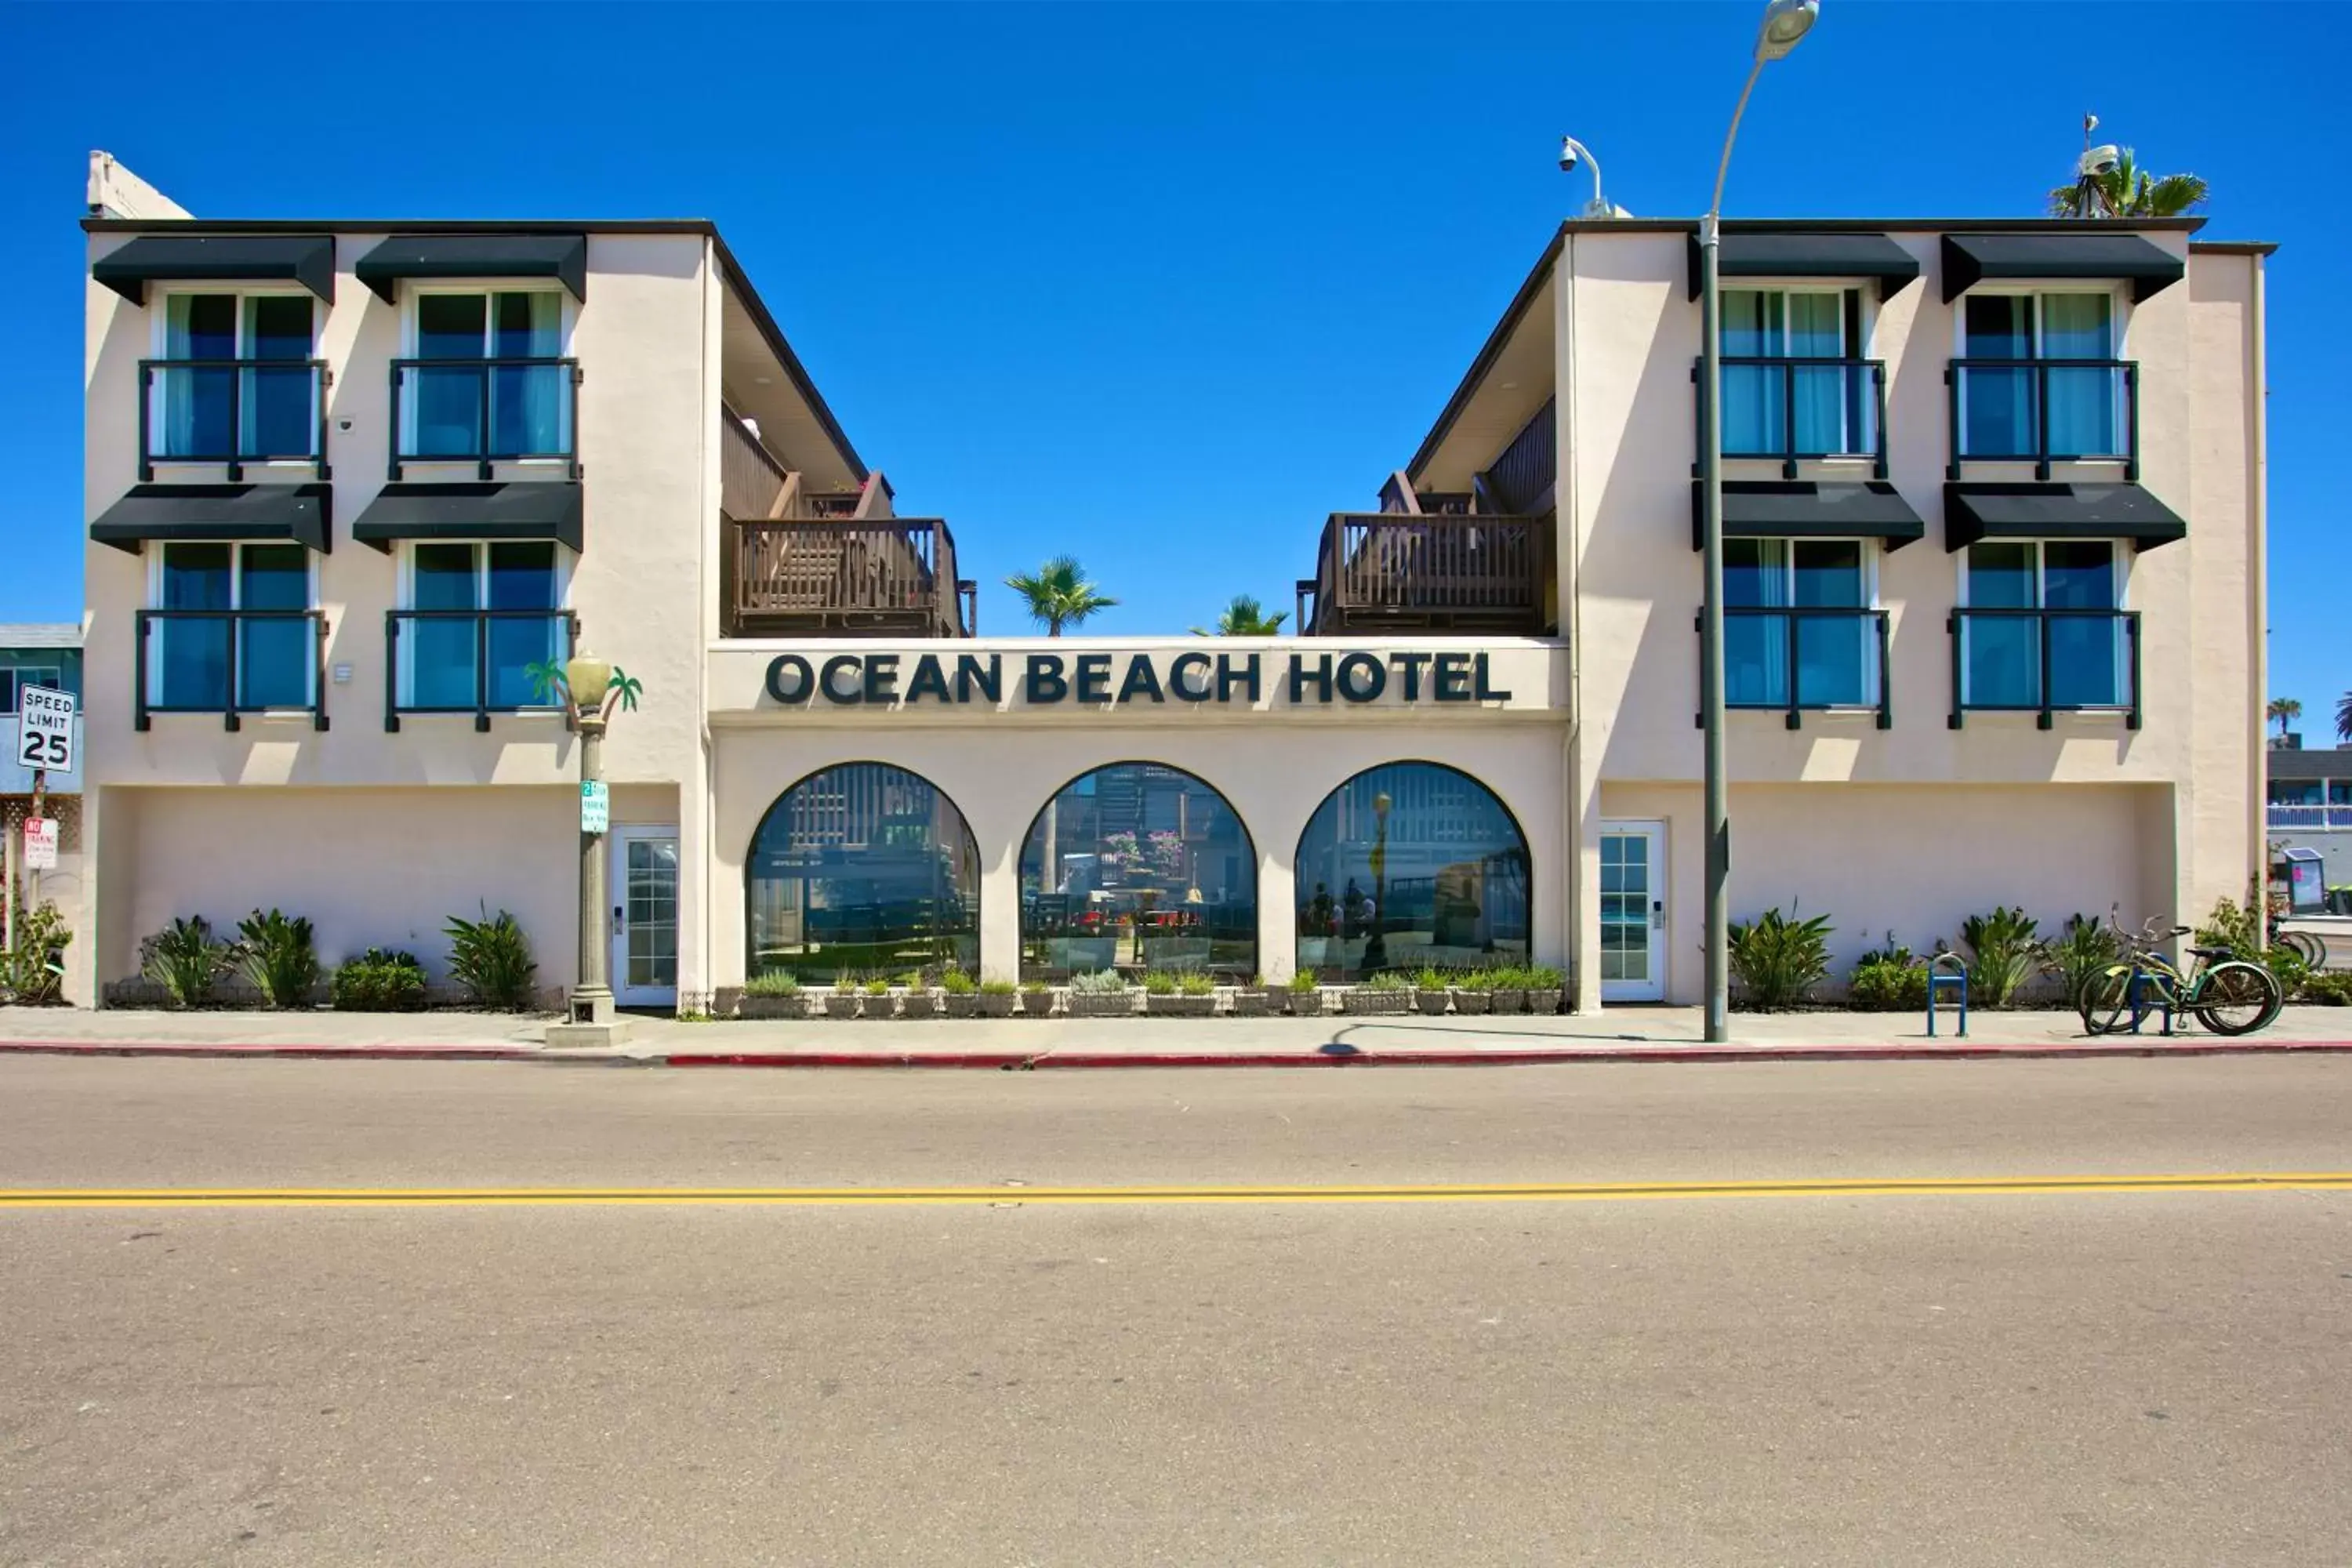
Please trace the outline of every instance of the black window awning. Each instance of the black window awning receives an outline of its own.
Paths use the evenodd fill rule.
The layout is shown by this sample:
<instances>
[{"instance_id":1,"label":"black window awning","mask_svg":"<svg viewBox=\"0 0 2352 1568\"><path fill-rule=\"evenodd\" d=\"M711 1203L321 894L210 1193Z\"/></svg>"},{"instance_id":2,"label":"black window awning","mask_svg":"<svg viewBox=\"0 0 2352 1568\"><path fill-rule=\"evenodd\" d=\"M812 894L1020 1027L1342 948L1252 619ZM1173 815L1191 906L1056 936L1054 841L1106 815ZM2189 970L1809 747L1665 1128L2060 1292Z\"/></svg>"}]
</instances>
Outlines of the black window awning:
<instances>
[{"instance_id":1,"label":"black window awning","mask_svg":"<svg viewBox=\"0 0 2352 1568\"><path fill-rule=\"evenodd\" d=\"M1948 303L1980 280L2036 279L2131 281L2136 300L2144 300L2184 277L2185 262L2137 233L2065 232L2030 234L1946 234L1941 238L1943 298Z\"/></svg>"},{"instance_id":2,"label":"black window awning","mask_svg":"<svg viewBox=\"0 0 2352 1568\"><path fill-rule=\"evenodd\" d=\"M1947 483L1945 531L1948 551L1956 551L1987 538L2130 540L2145 550L2186 537L2187 522L2143 488L2132 483Z\"/></svg>"},{"instance_id":3,"label":"black window awning","mask_svg":"<svg viewBox=\"0 0 2352 1568\"><path fill-rule=\"evenodd\" d=\"M1879 538L1890 551L1925 536L1925 522L1886 481L1833 482L1801 480L1724 480L1722 487L1725 537L1753 538ZM1703 483L1695 479L1692 489L1693 548L1704 549Z\"/></svg>"},{"instance_id":4,"label":"black window awning","mask_svg":"<svg viewBox=\"0 0 2352 1568\"><path fill-rule=\"evenodd\" d=\"M294 281L331 305L334 298L335 260L333 237L327 235L147 236L137 237L92 263L91 277L135 304L145 304L147 284L152 281Z\"/></svg>"},{"instance_id":5,"label":"black window awning","mask_svg":"<svg viewBox=\"0 0 2352 1568\"><path fill-rule=\"evenodd\" d=\"M100 515L90 527L91 540L138 554L147 542L291 542L325 553L331 546L331 486L324 483L282 484L138 484Z\"/></svg>"},{"instance_id":6,"label":"black window awning","mask_svg":"<svg viewBox=\"0 0 2352 1568\"><path fill-rule=\"evenodd\" d=\"M1722 278L1815 278L1877 279L1881 299L1888 298L1917 279L1922 270L1917 259L1885 233L1827 233L1793 230L1785 232L1728 231L1721 236L1718 268ZM1702 291L1700 247L1695 233L1687 240L1688 298L1697 300Z\"/></svg>"},{"instance_id":7,"label":"black window awning","mask_svg":"<svg viewBox=\"0 0 2352 1568\"><path fill-rule=\"evenodd\" d=\"M552 541L580 552L583 539L583 487L581 483L558 481L388 483L352 523L352 539L387 552L397 541L427 540Z\"/></svg>"},{"instance_id":8,"label":"black window awning","mask_svg":"<svg viewBox=\"0 0 2352 1568\"><path fill-rule=\"evenodd\" d=\"M463 279L550 278L559 280L575 300L584 301L586 238L583 234L436 234L392 236L362 256L354 266L355 277L386 302L395 301L397 282L404 279Z\"/></svg>"}]
</instances>

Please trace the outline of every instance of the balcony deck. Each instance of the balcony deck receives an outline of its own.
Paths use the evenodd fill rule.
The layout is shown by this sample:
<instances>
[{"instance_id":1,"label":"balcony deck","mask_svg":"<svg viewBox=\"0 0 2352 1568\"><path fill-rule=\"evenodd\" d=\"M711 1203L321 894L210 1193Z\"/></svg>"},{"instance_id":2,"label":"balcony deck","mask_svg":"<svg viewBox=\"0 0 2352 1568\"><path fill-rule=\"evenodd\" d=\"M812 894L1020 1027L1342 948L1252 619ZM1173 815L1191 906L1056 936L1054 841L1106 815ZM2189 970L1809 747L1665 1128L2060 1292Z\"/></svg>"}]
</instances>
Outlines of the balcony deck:
<instances>
[{"instance_id":1,"label":"balcony deck","mask_svg":"<svg viewBox=\"0 0 2352 1568\"><path fill-rule=\"evenodd\" d=\"M1320 538L1316 578L1298 582L1298 628L1303 635L1326 637L1396 629L1540 635L1548 629L1545 586L1553 523L1550 515L1386 513L1332 513Z\"/></svg>"}]
</instances>

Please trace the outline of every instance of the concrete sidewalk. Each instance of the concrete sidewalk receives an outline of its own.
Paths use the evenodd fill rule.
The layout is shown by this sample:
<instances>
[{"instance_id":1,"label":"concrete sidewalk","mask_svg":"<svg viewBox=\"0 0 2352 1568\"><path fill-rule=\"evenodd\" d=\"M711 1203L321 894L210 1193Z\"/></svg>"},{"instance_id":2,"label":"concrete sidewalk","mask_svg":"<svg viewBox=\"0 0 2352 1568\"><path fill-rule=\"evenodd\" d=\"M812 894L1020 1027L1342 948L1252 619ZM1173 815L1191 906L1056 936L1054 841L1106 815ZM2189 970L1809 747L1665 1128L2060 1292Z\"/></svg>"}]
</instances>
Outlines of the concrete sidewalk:
<instances>
[{"instance_id":1,"label":"concrete sidewalk","mask_svg":"<svg viewBox=\"0 0 2352 1568\"><path fill-rule=\"evenodd\" d=\"M614 1051L551 1051L543 1045L546 1017L441 1012L408 1015L0 1009L0 1053L519 1060L700 1066L1049 1068L1136 1066L1492 1065L1604 1060L1679 1061L2121 1056L2352 1051L2352 1012L2298 1005L2258 1036L2231 1040L2188 1028L2168 1040L2151 1021L2143 1036L2086 1037L2075 1015L2053 1011L1977 1012L1966 1040L1953 1036L1948 1015L1930 1040L1921 1016L1827 1012L1735 1015L1732 1044L1706 1046L1697 1008L1618 1008L1597 1016L985 1020L696 1022L648 1016L634 1019L631 1043Z\"/></svg>"}]
</instances>

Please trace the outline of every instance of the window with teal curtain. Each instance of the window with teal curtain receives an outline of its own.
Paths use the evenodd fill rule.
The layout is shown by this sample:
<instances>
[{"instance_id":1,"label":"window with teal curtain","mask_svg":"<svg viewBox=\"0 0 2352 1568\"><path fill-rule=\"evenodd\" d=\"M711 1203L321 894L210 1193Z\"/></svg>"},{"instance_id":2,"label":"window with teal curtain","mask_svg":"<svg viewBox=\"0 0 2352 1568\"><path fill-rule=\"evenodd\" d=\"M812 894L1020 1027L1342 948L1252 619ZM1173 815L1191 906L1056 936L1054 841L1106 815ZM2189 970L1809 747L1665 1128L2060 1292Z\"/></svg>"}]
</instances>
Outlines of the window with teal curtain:
<instances>
[{"instance_id":1,"label":"window with teal curtain","mask_svg":"<svg viewBox=\"0 0 2352 1568\"><path fill-rule=\"evenodd\" d=\"M2027 708L2040 703L2038 623L2031 616L1971 616L1964 617L1963 663L1967 677L1965 700L1972 704L1998 708ZM1969 548L1967 606L1971 609L2032 609L2038 606L2038 566L2036 546L2029 542L1979 542Z\"/></svg>"},{"instance_id":2,"label":"window with teal curtain","mask_svg":"<svg viewBox=\"0 0 2352 1568\"><path fill-rule=\"evenodd\" d=\"M1782 447L1784 426L1781 373L1778 367L1727 364L1720 367L1723 405L1721 425L1723 451L1729 456L1778 453ZM1780 293L1752 289L1724 290L1720 315L1721 353L1725 359L1778 356L1782 351L1786 300Z\"/></svg>"},{"instance_id":3,"label":"window with teal curtain","mask_svg":"<svg viewBox=\"0 0 2352 1568\"><path fill-rule=\"evenodd\" d=\"M161 709L223 710L228 705L227 664L230 621L226 613L233 607L232 545L206 542L163 544L158 608L170 611L225 612L217 616L173 616L153 622L150 639L156 650L152 705Z\"/></svg>"},{"instance_id":4,"label":"window with teal curtain","mask_svg":"<svg viewBox=\"0 0 2352 1568\"><path fill-rule=\"evenodd\" d=\"M410 619L403 628L409 638L410 703L420 710L470 710L476 701L477 626L471 618L433 616ZM478 609L476 546L469 543L419 542L414 546L412 559L412 607L418 610L464 612Z\"/></svg>"},{"instance_id":5,"label":"window with teal curtain","mask_svg":"<svg viewBox=\"0 0 2352 1568\"><path fill-rule=\"evenodd\" d=\"M270 458L293 458L315 455L318 415L312 393L313 311L308 296L251 296L245 300L245 358L257 363L236 372L246 379L241 389L242 453Z\"/></svg>"},{"instance_id":6,"label":"window with teal curtain","mask_svg":"<svg viewBox=\"0 0 2352 1568\"><path fill-rule=\"evenodd\" d=\"M2123 619L2110 613L2032 616L1964 616L1965 701L1973 706L2018 709L2042 706L2042 637L2048 637L2049 705L2061 708L2118 707L2126 701L2127 643ZM2105 541L1979 542L1969 551L1968 608L2115 612L2119 600L2115 543Z\"/></svg>"},{"instance_id":7,"label":"window with teal curtain","mask_svg":"<svg viewBox=\"0 0 2352 1568\"><path fill-rule=\"evenodd\" d=\"M531 664L554 663L561 656L559 617L552 614L493 616L485 634L488 654L488 703L494 708L520 708L546 701L535 689L529 671ZM553 611L557 605L555 544L548 542L491 542L485 547L486 608L497 611Z\"/></svg>"},{"instance_id":8,"label":"window with teal curtain","mask_svg":"<svg viewBox=\"0 0 2352 1568\"><path fill-rule=\"evenodd\" d=\"M160 373L162 405L159 440L150 439L157 458L224 458L233 455L236 445L230 413L235 370L225 364L206 367L176 366ZM232 361L236 356L237 301L234 295L173 294L166 304L165 358L172 360Z\"/></svg>"},{"instance_id":9,"label":"window with teal curtain","mask_svg":"<svg viewBox=\"0 0 2352 1568\"><path fill-rule=\"evenodd\" d=\"M2053 617L2050 626L2050 702L2061 707L2103 707L2122 703L2124 629L2118 618L2105 614ZM2042 543L2042 603L2048 609L2110 611L2116 607L2116 546L2107 541L2052 542Z\"/></svg>"},{"instance_id":10,"label":"window with teal curtain","mask_svg":"<svg viewBox=\"0 0 2352 1568\"><path fill-rule=\"evenodd\" d=\"M509 365L493 367L490 397L495 452L516 457L555 455L569 450L569 399L564 396L566 368L559 365ZM500 293L492 297L493 357L497 359L553 358L561 354L561 295L551 292Z\"/></svg>"},{"instance_id":11,"label":"window with teal curtain","mask_svg":"<svg viewBox=\"0 0 2352 1568\"><path fill-rule=\"evenodd\" d=\"M1876 704L1877 667L1874 623L1860 616L1791 616L1792 632L1797 640L1798 701L1807 707L1869 706ZM1863 542L1848 541L1795 541L1791 547L1793 601L1798 608L1859 609L1866 605Z\"/></svg>"},{"instance_id":12,"label":"window with teal curtain","mask_svg":"<svg viewBox=\"0 0 2352 1568\"><path fill-rule=\"evenodd\" d=\"M1796 366L1790 370L1796 447L1800 452L1841 453L1862 449L1849 442L1845 426L1845 370L1842 365ZM1783 352L1790 357L1836 359L1844 354L1843 295L1830 293L1791 293L1786 298L1787 343Z\"/></svg>"},{"instance_id":13,"label":"window with teal curtain","mask_svg":"<svg viewBox=\"0 0 2352 1568\"><path fill-rule=\"evenodd\" d=\"M2113 456L2124 450L2119 421L2119 372L2106 366L2053 366L2047 373L2050 450L2060 456ZM2041 358L2054 360L2107 360L2115 356L2111 297L2103 293L2048 294L2041 297Z\"/></svg>"},{"instance_id":14,"label":"window with teal curtain","mask_svg":"<svg viewBox=\"0 0 2352 1568\"><path fill-rule=\"evenodd\" d=\"M1735 707L1787 707L1788 620L1786 616L1734 614L1724 617L1725 702ZM1724 605L1729 609L1783 609L1789 605L1788 541L1748 538L1723 541Z\"/></svg>"},{"instance_id":15,"label":"window with teal curtain","mask_svg":"<svg viewBox=\"0 0 2352 1568\"><path fill-rule=\"evenodd\" d=\"M2024 365L1963 364L1958 372L1962 400L1961 456L1996 458L2032 454L2038 440L2033 370ZM1969 295L1964 302L1964 361L2032 359L2033 344L2031 298L2025 295Z\"/></svg>"},{"instance_id":16,"label":"window with teal curtain","mask_svg":"<svg viewBox=\"0 0 2352 1568\"><path fill-rule=\"evenodd\" d=\"M289 708L308 706L311 700L315 679L314 630L307 616L287 616L239 621L238 675L240 705L248 708ZM246 544L239 548L239 607L246 611L307 611L310 607L309 551L299 544Z\"/></svg>"},{"instance_id":17,"label":"window with teal curtain","mask_svg":"<svg viewBox=\"0 0 2352 1568\"><path fill-rule=\"evenodd\" d=\"M482 371L465 365L415 367L410 371L413 405L404 421L410 455L425 458L473 456L482 448ZM485 357L488 300L483 295L425 293L416 297L416 357L429 360L478 361Z\"/></svg>"}]
</instances>

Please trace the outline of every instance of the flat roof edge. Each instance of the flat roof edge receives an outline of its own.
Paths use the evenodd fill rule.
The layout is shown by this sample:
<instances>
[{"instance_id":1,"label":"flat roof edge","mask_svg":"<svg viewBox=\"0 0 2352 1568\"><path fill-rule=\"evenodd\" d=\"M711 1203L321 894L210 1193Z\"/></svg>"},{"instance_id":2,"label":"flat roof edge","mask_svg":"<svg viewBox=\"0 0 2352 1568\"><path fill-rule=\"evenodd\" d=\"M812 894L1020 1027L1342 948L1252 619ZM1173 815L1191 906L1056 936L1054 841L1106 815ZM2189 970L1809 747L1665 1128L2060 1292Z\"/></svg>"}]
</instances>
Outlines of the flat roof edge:
<instances>
[{"instance_id":1,"label":"flat roof edge","mask_svg":"<svg viewBox=\"0 0 2352 1568\"><path fill-rule=\"evenodd\" d=\"M2042 217L1990 218L1850 218L1830 219L1775 218L1725 218L1720 225L1725 233L1752 232L1806 233L2032 233L2198 232L2208 221L2200 216L2159 218L2106 219L2064 219ZM1570 219L1561 226L1564 231L1579 233L1696 233L1700 221L1696 218Z\"/></svg>"},{"instance_id":2,"label":"flat roof edge","mask_svg":"<svg viewBox=\"0 0 2352 1568\"><path fill-rule=\"evenodd\" d=\"M88 233L169 234L319 234L391 233L462 235L541 234L718 234L715 222L704 218L542 220L352 219L141 219L85 216L79 224Z\"/></svg>"},{"instance_id":3,"label":"flat roof edge","mask_svg":"<svg viewBox=\"0 0 2352 1568\"><path fill-rule=\"evenodd\" d=\"M2192 254L2245 255L2265 257L2274 254L2279 249L2279 242L2252 241L2218 241L2192 240L2189 247Z\"/></svg>"}]
</instances>

